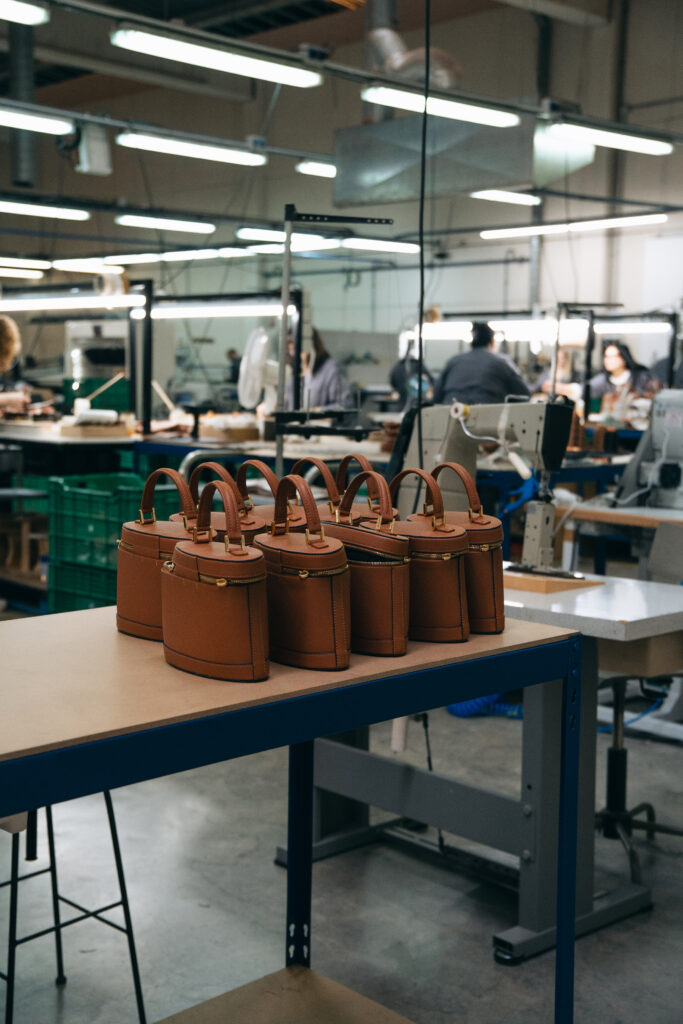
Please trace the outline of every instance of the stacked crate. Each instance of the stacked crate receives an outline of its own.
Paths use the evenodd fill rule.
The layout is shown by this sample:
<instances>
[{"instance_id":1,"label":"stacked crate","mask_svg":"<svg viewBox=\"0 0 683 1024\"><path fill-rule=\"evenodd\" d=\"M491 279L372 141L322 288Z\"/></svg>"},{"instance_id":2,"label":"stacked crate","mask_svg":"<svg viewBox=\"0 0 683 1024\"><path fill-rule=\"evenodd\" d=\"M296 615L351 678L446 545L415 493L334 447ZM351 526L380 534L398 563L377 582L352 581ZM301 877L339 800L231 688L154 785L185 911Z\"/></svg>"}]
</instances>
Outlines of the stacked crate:
<instances>
[{"instance_id":1,"label":"stacked crate","mask_svg":"<svg viewBox=\"0 0 683 1024\"><path fill-rule=\"evenodd\" d=\"M121 523L138 518L144 480L132 472L49 478L49 529L50 533L49 608L50 612L61 612L114 604L116 599L117 542L121 536ZM179 508L178 492L174 486L156 486L154 501L157 518L163 520Z\"/></svg>"}]
</instances>

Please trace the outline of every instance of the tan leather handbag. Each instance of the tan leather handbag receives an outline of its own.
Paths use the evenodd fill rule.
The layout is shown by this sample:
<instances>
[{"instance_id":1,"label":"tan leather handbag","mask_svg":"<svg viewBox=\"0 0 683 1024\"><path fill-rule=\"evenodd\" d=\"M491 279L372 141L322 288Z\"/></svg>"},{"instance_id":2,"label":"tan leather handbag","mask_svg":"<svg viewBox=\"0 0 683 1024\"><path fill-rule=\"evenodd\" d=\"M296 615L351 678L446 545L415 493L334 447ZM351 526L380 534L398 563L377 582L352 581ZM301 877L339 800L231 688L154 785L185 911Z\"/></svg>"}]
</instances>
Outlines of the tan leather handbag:
<instances>
[{"instance_id":1,"label":"tan leather handbag","mask_svg":"<svg viewBox=\"0 0 683 1024\"><path fill-rule=\"evenodd\" d=\"M465 468L453 461L437 465L431 474L436 481L444 469L448 469L456 473L466 490L469 511L445 511L445 520L449 524L464 528L468 537L468 552L465 558L468 609L471 633L500 633L505 625L502 545L503 541L503 526L498 518L484 515L474 481ZM409 516L409 520L424 519L425 512Z\"/></svg>"},{"instance_id":2,"label":"tan leather handbag","mask_svg":"<svg viewBox=\"0 0 683 1024\"><path fill-rule=\"evenodd\" d=\"M352 461L358 461L363 471L371 471L371 466L368 460L363 456L346 455L341 461L336 480L328 466L321 460L315 457L306 457L299 460L292 468L292 474L300 473L302 468L308 464L315 466L320 473L328 493L328 502L318 505L318 510L322 523L339 522L339 511L341 504L341 491L338 484L340 477L345 483L348 465ZM354 522L366 520L376 521L378 513L378 492L372 477L368 483L370 495L366 502L360 502L354 503L351 512ZM396 509L392 514L397 515Z\"/></svg>"},{"instance_id":3,"label":"tan leather handbag","mask_svg":"<svg viewBox=\"0 0 683 1024\"><path fill-rule=\"evenodd\" d=\"M251 459L245 461L240 467L236 475L236 483L246 507L251 510L266 522L267 529L270 529L274 518L275 505L254 504L247 487L247 469L251 467L257 470L265 480L275 499L279 481L277 477L267 464L257 459ZM306 518L304 510L292 501L287 504L287 519L289 532L303 532L306 528Z\"/></svg>"},{"instance_id":4,"label":"tan leather handbag","mask_svg":"<svg viewBox=\"0 0 683 1024\"><path fill-rule=\"evenodd\" d=\"M155 471L147 478L141 500L140 519L123 524L118 554L117 595L117 627L120 631L137 637L154 640L162 640L161 597L161 581L160 572L162 564L172 556L176 543L189 536L182 517L189 522L196 510L187 483L174 469L164 468ZM154 490L158 479L164 475L169 477L178 489L182 511L179 521L157 521L153 505Z\"/></svg>"},{"instance_id":5,"label":"tan leather handbag","mask_svg":"<svg viewBox=\"0 0 683 1024\"><path fill-rule=\"evenodd\" d=\"M193 471L189 480L189 488L196 508L199 501L199 483L202 473L211 472L230 487L237 502L240 521L241 530L247 544L251 544L255 535L269 527L267 521L247 506L240 492L234 479L225 467L218 463L211 461L207 461L197 466ZM226 513L216 510L211 512L211 526L215 533L215 541L223 541L226 535ZM193 519L185 521L186 528L191 528L196 526L196 511ZM170 517L172 521L182 521L184 517L180 514L175 514Z\"/></svg>"},{"instance_id":6,"label":"tan leather handbag","mask_svg":"<svg viewBox=\"0 0 683 1024\"><path fill-rule=\"evenodd\" d=\"M409 538L410 572L410 639L437 642L455 642L467 640L469 633L469 627L464 559L468 548L466 531L461 527L446 523L444 516L443 500L439 486L432 476L420 469L406 469L391 481L390 492L393 502L402 481L409 475L418 475L426 485L427 497L424 516L417 520L398 521L394 525L394 533Z\"/></svg>"},{"instance_id":7,"label":"tan leather handbag","mask_svg":"<svg viewBox=\"0 0 683 1024\"><path fill-rule=\"evenodd\" d=\"M346 668L349 663L350 623L350 581L348 564L343 544L335 538L326 536L310 489L301 476L291 475L283 477L278 486L271 533L257 535L255 546L265 554L268 577L268 596L271 660L304 668L329 670ZM307 523L304 533L293 533L288 528L287 508L289 501L298 491Z\"/></svg>"},{"instance_id":8,"label":"tan leather handbag","mask_svg":"<svg viewBox=\"0 0 683 1024\"><path fill-rule=\"evenodd\" d=\"M369 471L356 475L345 492L339 507L339 522L323 525L327 535L344 542L350 569L351 599L351 651L373 655L397 656L406 653L408 640L410 564L408 538L392 535L390 531L394 520L389 488L382 475ZM366 520L366 530L354 524L351 511L355 494L364 482L378 495L379 508L374 527ZM382 532L382 525L389 527L389 532Z\"/></svg>"},{"instance_id":9,"label":"tan leather handbag","mask_svg":"<svg viewBox=\"0 0 683 1024\"><path fill-rule=\"evenodd\" d=\"M246 544L240 525L238 506L233 489L223 481L211 481L203 489L192 539L183 540L177 544L172 559L164 563L161 576L163 638L165 659L172 665L189 672L218 679L250 682L266 679L269 673L268 650L268 623L265 561L262 552ZM224 504L225 538L219 543L211 540L212 502L216 492Z\"/></svg>"}]
</instances>

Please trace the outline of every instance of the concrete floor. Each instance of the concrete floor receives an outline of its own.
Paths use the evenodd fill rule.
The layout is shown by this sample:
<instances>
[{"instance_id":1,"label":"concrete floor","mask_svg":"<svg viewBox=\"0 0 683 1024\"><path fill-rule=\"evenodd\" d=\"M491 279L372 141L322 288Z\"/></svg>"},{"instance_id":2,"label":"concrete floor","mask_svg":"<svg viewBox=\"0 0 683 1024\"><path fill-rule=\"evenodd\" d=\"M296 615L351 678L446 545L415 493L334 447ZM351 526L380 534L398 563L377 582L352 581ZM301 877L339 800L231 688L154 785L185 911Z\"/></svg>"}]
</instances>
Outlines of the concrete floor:
<instances>
[{"instance_id":1,"label":"concrete floor","mask_svg":"<svg viewBox=\"0 0 683 1024\"><path fill-rule=\"evenodd\" d=\"M150 1023L282 967L284 960L285 873L272 862L275 848L285 837L287 754L283 749L123 789L114 793L148 1014ZM456 1020L474 1024L551 1022L554 956L548 953L513 969L493 963L490 935L515 921L514 895L416 859L391 847L377 844L315 865L312 956L314 968L421 1024L445 1024ZM578 941L576 1019L581 1024L677 1024L683 1020L681 970L683 947L683 839L663 837L652 843L637 839L645 880L654 889L655 909ZM15 1024L126 1024L137 1020L124 936L100 924L85 922L64 932L67 986L55 988L53 942L48 936L19 948ZM435 769L514 795L519 784L520 722L507 719L455 719L444 710L430 715ZM104 903L117 898L103 799L95 796L55 808L61 890L81 902ZM682 747L629 738L629 800L652 799L664 820L683 824ZM49 887L45 877L25 882L20 893L20 932L49 925ZM626 859L617 843L598 840L596 888L613 887L626 876ZM423 728L410 725L408 760L424 765ZM608 735L598 735L598 800L601 804ZM0 891L0 957L5 955L7 889ZM373 728L372 748L388 753L389 725ZM0 862L9 870L9 838L0 833Z\"/></svg>"}]
</instances>

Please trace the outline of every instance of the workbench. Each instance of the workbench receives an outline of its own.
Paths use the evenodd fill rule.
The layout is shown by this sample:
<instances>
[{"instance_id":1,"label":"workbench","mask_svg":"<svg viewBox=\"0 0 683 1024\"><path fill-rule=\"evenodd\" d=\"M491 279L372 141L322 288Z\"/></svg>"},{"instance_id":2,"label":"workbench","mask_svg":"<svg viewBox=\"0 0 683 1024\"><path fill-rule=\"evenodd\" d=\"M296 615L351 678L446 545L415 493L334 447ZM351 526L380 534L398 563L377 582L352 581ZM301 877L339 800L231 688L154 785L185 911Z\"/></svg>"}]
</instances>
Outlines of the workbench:
<instances>
[{"instance_id":1,"label":"workbench","mask_svg":"<svg viewBox=\"0 0 683 1024\"><path fill-rule=\"evenodd\" d=\"M514 621L501 636L479 636L464 644L410 643L407 655L392 660L352 655L350 668L343 672L308 672L273 664L269 680L256 684L225 683L180 672L166 665L159 645L117 633L113 607L0 623L3 672L0 686L3 714L0 718L0 816L285 745L290 746L286 950L286 971L170 1018L173 1024L235 1020L276 1022L294 1019L310 1024L333 1020L343 1024L407 1024L405 1019L310 971L311 947L310 931L314 738L496 691L502 678L531 692L550 680L562 680L562 745L554 748L553 769L560 778L559 857L553 886L557 894L556 1024L570 1024L573 1018L573 950L581 640L573 631ZM534 823L528 823L529 841L533 840Z\"/></svg>"},{"instance_id":2,"label":"workbench","mask_svg":"<svg viewBox=\"0 0 683 1024\"><path fill-rule=\"evenodd\" d=\"M46 428L14 425L10 421L0 424L0 444L21 444L24 463L23 472L30 475L82 475L92 473L110 473L119 471L119 452L132 449L135 437L62 437Z\"/></svg>"}]
</instances>

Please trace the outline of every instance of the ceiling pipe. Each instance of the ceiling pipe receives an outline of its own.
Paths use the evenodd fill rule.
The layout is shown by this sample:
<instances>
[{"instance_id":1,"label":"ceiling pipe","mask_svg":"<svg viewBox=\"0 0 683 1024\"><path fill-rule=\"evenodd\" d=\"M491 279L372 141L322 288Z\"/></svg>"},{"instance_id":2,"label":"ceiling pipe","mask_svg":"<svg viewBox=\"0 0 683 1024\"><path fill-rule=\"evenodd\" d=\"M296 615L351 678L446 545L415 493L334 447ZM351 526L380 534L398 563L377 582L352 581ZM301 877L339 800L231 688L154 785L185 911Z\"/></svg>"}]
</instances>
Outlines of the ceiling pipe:
<instances>
[{"instance_id":1,"label":"ceiling pipe","mask_svg":"<svg viewBox=\"0 0 683 1024\"><path fill-rule=\"evenodd\" d=\"M8 26L9 44L9 58L10 92L13 99L30 103L34 100L35 80L33 45L33 29L29 26L10 22ZM25 131L15 130L11 132L11 155L12 183L16 186L29 188L34 186L36 173L36 142L34 133Z\"/></svg>"}]
</instances>

